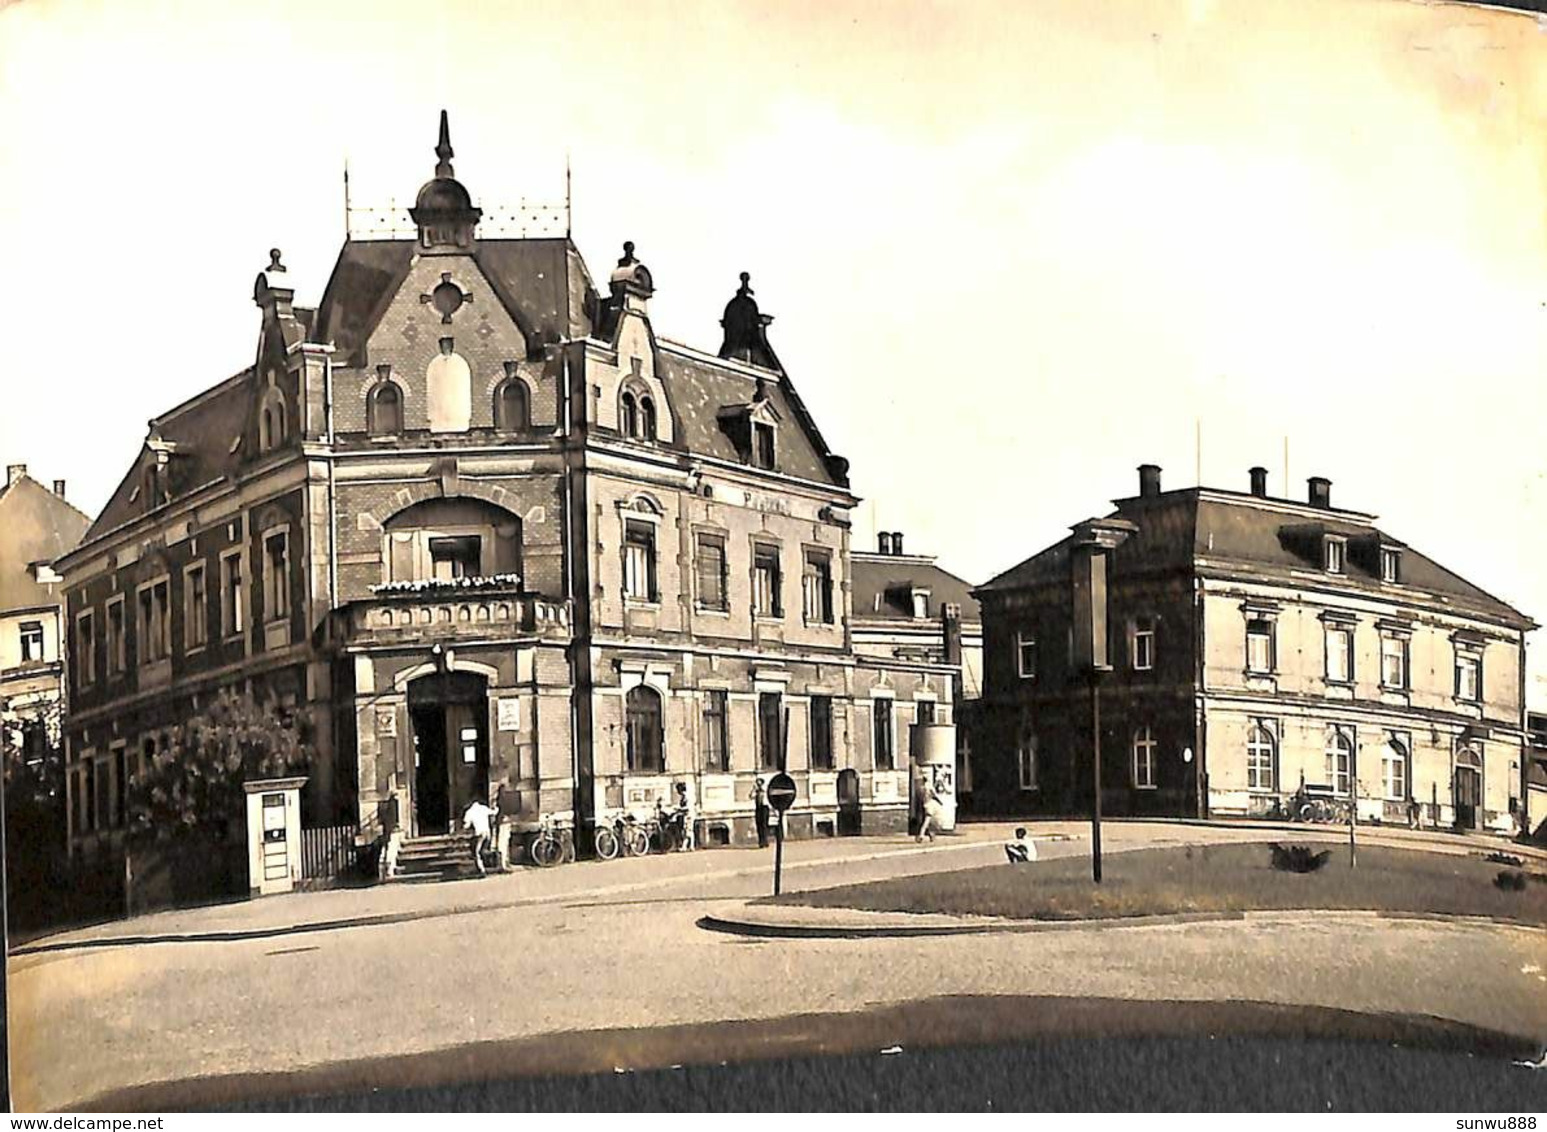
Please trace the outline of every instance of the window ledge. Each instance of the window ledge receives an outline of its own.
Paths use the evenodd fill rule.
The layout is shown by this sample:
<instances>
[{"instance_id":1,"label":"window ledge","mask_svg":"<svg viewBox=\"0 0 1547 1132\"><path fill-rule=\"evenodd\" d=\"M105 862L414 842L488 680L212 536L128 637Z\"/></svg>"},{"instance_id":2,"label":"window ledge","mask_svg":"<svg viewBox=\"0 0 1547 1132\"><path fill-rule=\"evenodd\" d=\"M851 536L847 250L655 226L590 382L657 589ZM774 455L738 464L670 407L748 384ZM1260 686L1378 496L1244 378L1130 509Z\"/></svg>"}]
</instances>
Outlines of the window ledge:
<instances>
[{"instance_id":1,"label":"window ledge","mask_svg":"<svg viewBox=\"0 0 1547 1132\"><path fill-rule=\"evenodd\" d=\"M1158 784L1135 784L1132 789L1143 791L1154 791L1159 789Z\"/></svg>"},{"instance_id":2,"label":"window ledge","mask_svg":"<svg viewBox=\"0 0 1547 1132\"><path fill-rule=\"evenodd\" d=\"M782 623L784 618L781 612L767 613L753 612L754 620L764 623Z\"/></svg>"},{"instance_id":3,"label":"window ledge","mask_svg":"<svg viewBox=\"0 0 1547 1132\"><path fill-rule=\"evenodd\" d=\"M657 599L651 599L633 596L625 594L623 599L626 607L630 608L650 610L660 610L661 602Z\"/></svg>"},{"instance_id":4,"label":"window ledge","mask_svg":"<svg viewBox=\"0 0 1547 1132\"><path fill-rule=\"evenodd\" d=\"M202 654L206 651L207 644L200 644L185 648L183 652L184 657L193 657Z\"/></svg>"},{"instance_id":5,"label":"window ledge","mask_svg":"<svg viewBox=\"0 0 1547 1132\"><path fill-rule=\"evenodd\" d=\"M711 606L695 605L694 610L696 614L729 619L731 615L730 609Z\"/></svg>"}]
</instances>

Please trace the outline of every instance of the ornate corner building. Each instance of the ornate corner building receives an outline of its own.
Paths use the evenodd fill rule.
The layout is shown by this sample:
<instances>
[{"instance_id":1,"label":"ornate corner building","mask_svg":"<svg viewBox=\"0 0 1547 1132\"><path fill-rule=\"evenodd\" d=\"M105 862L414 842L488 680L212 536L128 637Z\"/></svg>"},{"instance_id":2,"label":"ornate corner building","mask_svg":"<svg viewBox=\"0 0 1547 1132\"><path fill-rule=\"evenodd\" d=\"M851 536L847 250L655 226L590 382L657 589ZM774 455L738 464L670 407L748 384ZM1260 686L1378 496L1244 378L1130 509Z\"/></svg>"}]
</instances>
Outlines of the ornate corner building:
<instances>
[{"instance_id":1,"label":"ornate corner building","mask_svg":"<svg viewBox=\"0 0 1547 1132\"><path fill-rule=\"evenodd\" d=\"M1330 481L1314 477L1305 502L1269 497L1266 470L1253 467L1247 493L1204 488L1161 491L1159 467L1144 465L1137 496L1115 501L1112 519L1131 533L1113 552L1106 582L1110 669L1099 681L1102 802L1109 815L1281 815L1302 785L1368 820L1511 832L1524 822L1530 761L1525 722L1525 637L1536 622L1376 527L1373 515L1332 507ZM1067 537L979 587L984 629L985 731L975 769L974 799L981 810L1054 813L1088 812L1091 797L1092 691L1085 675L1071 671L1071 543Z\"/></svg>"},{"instance_id":2,"label":"ornate corner building","mask_svg":"<svg viewBox=\"0 0 1547 1132\"><path fill-rule=\"evenodd\" d=\"M701 844L742 843L753 836L753 780L786 766L800 791L787 823L792 834L902 828L908 805L907 725L927 703L947 722L955 667L932 660L881 659L856 653L851 634L850 488L845 460L832 454L771 347L747 275L723 312L724 343L713 354L656 337L649 310L654 278L629 245L599 289L570 238L479 239L480 211L455 176L444 114L435 175L417 194L414 239L347 240L317 308L298 307L278 251L254 285L262 322L254 365L152 421L141 454L78 549L61 560L74 647L68 741L71 843L80 851L115 843L127 783L177 724L220 688L240 687L312 715L318 751L303 801L310 824L358 823L363 839L392 828L414 837L448 832L471 797L500 792L507 813L588 825L624 810L647 811L685 782L698 805Z\"/></svg>"}]
</instances>

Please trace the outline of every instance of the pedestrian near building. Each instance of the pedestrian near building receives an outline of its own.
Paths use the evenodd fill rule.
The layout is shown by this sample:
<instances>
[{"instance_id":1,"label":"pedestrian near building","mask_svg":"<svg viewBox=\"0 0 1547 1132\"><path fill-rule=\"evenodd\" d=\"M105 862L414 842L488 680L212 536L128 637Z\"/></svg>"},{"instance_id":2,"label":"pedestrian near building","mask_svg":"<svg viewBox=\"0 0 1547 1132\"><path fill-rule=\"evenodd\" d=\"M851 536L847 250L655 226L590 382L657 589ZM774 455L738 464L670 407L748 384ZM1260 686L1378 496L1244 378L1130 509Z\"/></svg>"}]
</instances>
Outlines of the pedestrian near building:
<instances>
[{"instance_id":1,"label":"pedestrian near building","mask_svg":"<svg viewBox=\"0 0 1547 1132\"><path fill-rule=\"evenodd\" d=\"M763 779L759 777L754 780L753 791L754 817L759 848L766 848L768 844L769 828L769 808Z\"/></svg>"},{"instance_id":2,"label":"pedestrian near building","mask_svg":"<svg viewBox=\"0 0 1547 1132\"><path fill-rule=\"evenodd\" d=\"M696 846L695 830L696 816L687 785L679 781L676 785L677 797L677 818L681 825L681 832L678 846L679 850L693 850Z\"/></svg>"},{"instance_id":3,"label":"pedestrian near building","mask_svg":"<svg viewBox=\"0 0 1547 1132\"><path fill-rule=\"evenodd\" d=\"M484 853L492 845L492 832L491 823L496 815L495 810L476 797L469 805L463 815L463 826L469 833L474 864L480 876L486 876L487 872L484 862Z\"/></svg>"},{"instance_id":4,"label":"pedestrian near building","mask_svg":"<svg viewBox=\"0 0 1547 1132\"><path fill-rule=\"evenodd\" d=\"M916 840L922 842L926 836L932 842L935 836L935 830L941 823L943 816L943 799L932 782L924 801L923 810L924 816Z\"/></svg>"}]
</instances>

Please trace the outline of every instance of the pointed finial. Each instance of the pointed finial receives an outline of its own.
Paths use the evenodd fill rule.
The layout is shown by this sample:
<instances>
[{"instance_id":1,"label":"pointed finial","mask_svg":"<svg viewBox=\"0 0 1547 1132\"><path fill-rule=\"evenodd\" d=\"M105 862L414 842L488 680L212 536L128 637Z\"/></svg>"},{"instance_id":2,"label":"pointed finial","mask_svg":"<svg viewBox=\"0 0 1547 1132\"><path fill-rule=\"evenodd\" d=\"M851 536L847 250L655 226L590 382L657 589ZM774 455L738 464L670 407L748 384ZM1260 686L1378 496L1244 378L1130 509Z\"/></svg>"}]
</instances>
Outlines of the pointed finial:
<instances>
[{"instance_id":1,"label":"pointed finial","mask_svg":"<svg viewBox=\"0 0 1547 1132\"><path fill-rule=\"evenodd\" d=\"M287 270L281 261L282 252L279 248L274 248L269 251L270 262L267 271L274 272L283 272Z\"/></svg>"},{"instance_id":2,"label":"pointed finial","mask_svg":"<svg viewBox=\"0 0 1547 1132\"><path fill-rule=\"evenodd\" d=\"M454 155L449 136L449 123L447 111L443 109L440 116L439 133L438 143L435 150L438 160L435 172L437 178L453 178L451 159Z\"/></svg>"},{"instance_id":3,"label":"pointed finial","mask_svg":"<svg viewBox=\"0 0 1547 1132\"><path fill-rule=\"evenodd\" d=\"M746 296L754 293L750 287L750 274L744 271L740 273L740 287L737 292L738 296Z\"/></svg>"},{"instance_id":4,"label":"pointed finial","mask_svg":"<svg viewBox=\"0 0 1547 1132\"><path fill-rule=\"evenodd\" d=\"M623 247L624 255L618 262L618 266L629 266L636 262L634 255L635 246L634 241L625 241Z\"/></svg>"}]
</instances>

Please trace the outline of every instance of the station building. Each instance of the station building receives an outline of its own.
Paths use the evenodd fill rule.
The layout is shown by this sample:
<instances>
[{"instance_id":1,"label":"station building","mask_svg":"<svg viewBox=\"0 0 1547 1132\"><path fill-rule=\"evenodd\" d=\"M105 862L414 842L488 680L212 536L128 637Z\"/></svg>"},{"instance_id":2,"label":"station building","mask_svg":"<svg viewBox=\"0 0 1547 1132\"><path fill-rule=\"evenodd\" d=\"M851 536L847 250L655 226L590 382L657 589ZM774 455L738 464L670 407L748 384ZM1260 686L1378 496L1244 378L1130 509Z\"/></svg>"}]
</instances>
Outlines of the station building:
<instances>
[{"instance_id":1,"label":"station building","mask_svg":"<svg viewBox=\"0 0 1547 1132\"><path fill-rule=\"evenodd\" d=\"M393 831L412 839L449 832L471 797L496 796L519 824L550 818L586 829L623 811L647 812L686 783L700 815L703 845L752 839L754 780L786 767L800 791L786 825L792 835L902 829L908 817L908 724L928 713L948 723L958 667L937 656L875 656L854 647L851 493L846 461L831 452L775 351L746 273L724 309L719 349L703 350L658 337L649 312L655 279L629 244L598 285L571 238L481 238L479 209L453 172L449 131L443 114L434 176L417 193L411 238L347 239L317 306L299 306L277 251L253 288L261 322L253 365L153 420L140 454L79 548L60 561L74 641L68 735L73 843L84 851L110 844L124 822L123 787L176 723L221 688L240 687L313 717L318 749L302 802L308 823L357 822L362 841Z\"/></svg>"},{"instance_id":2,"label":"station building","mask_svg":"<svg viewBox=\"0 0 1547 1132\"><path fill-rule=\"evenodd\" d=\"M975 800L1001 812L1069 814L1090 809L1094 708L1099 707L1103 809L1112 815L1263 815L1283 812L1303 784L1355 808L1360 820L1513 832L1522 824L1531 763L1524 710L1526 636L1535 621L1377 527L1375 516L1332 506L1330 480L1312 477L1304 502L1269 496L1265 469L1250 469L1249 490L1161 489L1159 467L1144 465L1137 495L1116 501L1106 523L1128 533L1111 553L1107 583L1107 624L1112 670L1099 677L1097 706L1087 676L1072 671L1071 535L978 587L984 627L985 734L976 759Z\"/></svg>"}]
</instances>

